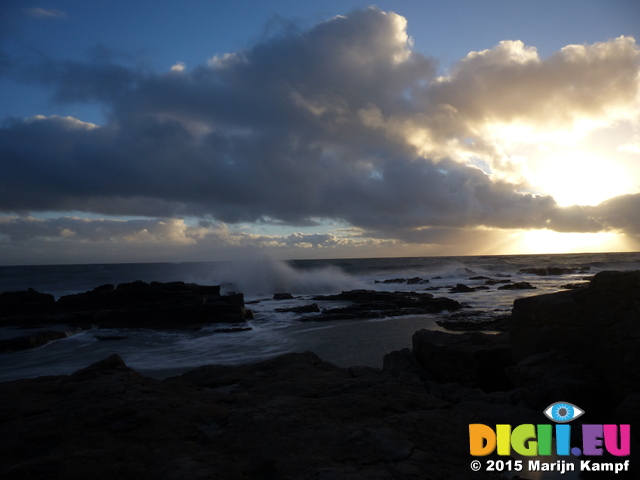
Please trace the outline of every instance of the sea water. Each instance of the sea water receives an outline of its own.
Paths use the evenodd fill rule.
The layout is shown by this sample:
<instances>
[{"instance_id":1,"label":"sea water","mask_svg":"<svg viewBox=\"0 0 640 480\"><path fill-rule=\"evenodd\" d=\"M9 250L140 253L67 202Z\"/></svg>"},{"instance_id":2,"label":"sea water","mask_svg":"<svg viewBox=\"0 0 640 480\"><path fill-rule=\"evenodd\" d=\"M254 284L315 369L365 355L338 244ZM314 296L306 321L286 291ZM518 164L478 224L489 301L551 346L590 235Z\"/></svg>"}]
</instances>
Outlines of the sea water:
<instances>
[{"instance_id":1,"label":"sea water","mask_svg":"<svg viewBox=\"0 0 640 480\"><path fill-rule=\"evenodd\" d=\"M0 292L32 288L56 297L86 291L107 283L116 284L134 281L181 281L222 286L222 292L242 292L255 318L247 322L252 330L230 333L214 332L220 324L199 330L97 329L86 331L32 350L0 355L0 381L47 375L69 374L113 353L119 354L128 365L147 376L165 378L205 364L241 364L255 362L290 352L313 351L325 360L341 366L364 365L381 367L384 354L410 346L413 333L421 328L445 330L435 322L448 314L417 315L363 320L340 320L317 322L300 322L297 314L276 312L275 308L290 307L314 303L313 296L357 289L400 291L423 291L427 288L444 287L429 293L454 299L467 305L467 309L495 316L508 314L515 298L559 291L567 284L583 282L601 270L640 270L640 253L391 258L283 261L260 257L242 262L220 262L0 267ZM499 284L469 293L449 293L447 288L461 282L472 287L483 285L485 280L469 280L476 275L518 282L527 281L537 288L532 290L498 290ZM588 268L588 273L574 273L556 276L541 276L519 272L525 268ZM430 283L413 285L381 283L388 279L413 277L428 279ZM30 331L0 327L0 339L26 334ZM278 301L272 299L274 293L291 293L295 299ZM321 308L345 305L340 302L323 302ZM127 337L120 340L99 340L97 336Z\"/></svg>"}]
</instances>

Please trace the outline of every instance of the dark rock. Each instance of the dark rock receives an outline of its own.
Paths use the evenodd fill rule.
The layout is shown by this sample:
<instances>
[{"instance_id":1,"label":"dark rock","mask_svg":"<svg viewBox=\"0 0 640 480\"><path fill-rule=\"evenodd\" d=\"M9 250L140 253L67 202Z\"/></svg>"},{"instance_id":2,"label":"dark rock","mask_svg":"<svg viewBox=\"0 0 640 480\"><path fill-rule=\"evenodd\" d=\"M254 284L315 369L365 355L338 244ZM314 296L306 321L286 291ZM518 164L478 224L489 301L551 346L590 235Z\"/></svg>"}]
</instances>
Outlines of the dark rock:
<instances>
[{"instance_id":1,"label":"dark rock","mask_svg":"<svg viewBox=\"0 0 640 480\"><path fill-rule=\"evenodd\" d=\"M494 279L489 279L485 281L485 285L506 284L511 282L510 281L509 279L500 280Z\"/></svg>"},{"instance_id":2,"label":"dark rock","mask_svg":"<svg viewBox=\"0 0 640 480\"><path fill-rule=\"evenodd\" d=\"M411 278L400 278L386 279L382 281L377 280L373 283L380 284L378 283L387 284L403 284L405 283L409 285L420 284L424 284L429 283L429 279L423 279L419 277L415 277Z\"/></svg>"},{"instance_id":3,"label":"dark rock","mask_svg":"<svg viewBox=\"0 0 640 480\"><path fill-rule=\"evenodd\" d=\"M456 312L455 314L448 316L446 320L437 320L436 323L442 327L454 331L477 331L482 330L503 331L507 331L510 315L496 315L485 312L467 311L469 312ZM462 315L459 313L465 313Z\"/></svg>"},{"instance_id":4,"label":"dark rock","mask_svg":"<svg viewBox=\"0 0 640 480\"><path fill-rule=\"evenodd\" d=\"M530 283L522 281L524 282L518 282L510 284L503 285L499 287L498 286L498 290L512 290L531 289L535 289L538 287L532 286Z\"/></svg>"},{"instance_id":5,"label":"dark rock","mask_svg":"<svg viewBox=\"0 0 640 480\"><path fill-rule=\"evenodd\" d=\"M476 332L460 334L451 334L423 329L416 332L413 336L413 354L424 369L433 376L434 380L441 383L447 382L458 383L463 386L473 388L479 388L487 392L512 389L512 385L505 374L505 368L515 364L507 334L490 335Z\"/></svg>"},{"instance_id":6,"label":"dark rock","mask_svg":"<svg viewBox=\"0 0 640 480\"><path fill-rule=\"evenodd\" d=\"M397 377L409 377L413 376L423 381L432 378L429 374L420 364L409 348L405 348L398 351L393 351L383 356L383 371L387 374Z\"/></svg>"},{"instance_id":7,"label":"dark rock","mask_svg":"<svg viewBox=\"0 0 640 480\"><path fill-rule=\"evenodd\" d=\"M285 308L276 308L275 311L278 312L282 312L287 313L285 312L302 313L313 313L320 312L320 309L316 303L295 307Z\"/></svg>"},{"instance_id":8,"label":"dark rock","mask_svg":"<svg viewBox=\"0 0 640 480\"><path fill-rule=\"evenodd\" d=\"M69 334L59 331L42 331L35 334L8 339L0 340L0 353L6 353L14 351L24 350L39 347L52 341L67 338Z\"/></svg>"},{"instance_id":9,"label":"dark rock","mask_svg":"<svg viewBox=\"0 0 640 480\"><path fill-rule=\"evenodd\" d=\"M457 284L457 285L449 290L449 293L462 293L471 292L475 291L475 289L463 284Z\"/></svg>"},{"instance_id":10,"label":"dark rock","mask_svg":"<svg viewBox=\"0 0 640 480\"><path fill-rule=\"evenodd\" d=\"M119 335L95 335L94 338L101 341L114 341L123 340L128 338L127 336Z\"/></svg>"},{"instance_id":11,"label":"dark rock","mask_svg":"<svg viewBox=\"0 0 640 480\"><path fill-rule=\"evenodd\" d=\"M275 293L273 296L273 300L287 300L295 298L289 293Z\"/></svg>"},{"instance_id":12,"label":"dark rock","mask_svg":"<svg viewBox=\"0 0 640 480\"><path fill-rule=\"evenodd\" d=\"M301 321L376 318L416 314L437 313L446 310L453 311L462 308L461 304L445 297L436 298L428 293L404 292L392 292L368 290L354 290L335 295L319 296L312 297L317 301L350 301L353 305L328 309L323 309L323 316L302 317Z\"/></svg>"},{"instance_id":13,"label":"dark rock","mask_svg":"<svg viewBox=\"0 0 640 480\"><path fill-rule=\"evenodd\" d=\"M29 315L49 313L55 305L55 299L53 295L38 292L31 288L25 291L16 291L0 293L0 316L17 315Z\"/></svg>"},{"instance_id":14,"label":"dark rock","mask_svg":"<svg viewBox=\"0 0 640 480\"><path fill-rule=\"evenodd\" d=\"M473 276L475 277L470 277L469 280L488 280L491 278L484 276Z\"/></svg>"},{"instance_id":15,"label":"dark rock","mask_svg":"<svg viewBox=\"0 0 640 480\"><path fill-rule=\"evenodd\" d=\"M107 328L127 327L154 328L189 328L211 323L228 323L243 322L247 316L243 294L219 295L219 286L205 286L180 282L161 283L137 281L121 284L116 288L112 285L103 285L85 293L63 296L57 302L53 301L53 297L33 291L21 292L12 292L8 295L2 293L5 303L0 310L0 321L3 326L14 325L22 326L38 324L42 325L65 324L77 326L92 324Z\"/></svg>"},{"instance_id":16,"label":"dark rock","mask_svg":"<svg viewBox=\"0 0 640 480\"><path fill-rule=\"evenodd\" d=\"M536 268L538 267L530 268L525 268L520 270L519 273L525 273L534 274L540 276L556 275L560 275L576 273L587 273L590 269L590 267L556 267Z\"/></svg>"},{"instance_id":17,"label":"dark rock","mask_svg":"<svg viewBox=\"0 0 640 480\"><path fill-rule=\"evenodd\" d=\"M129 370L122 358L118 354L113 354L105 358L92 364L85 368L77 371L72 374L72 377L80 377L88 375L88 374L104 372L105 373L113 370L124 371Z\"/></svg>"},{"instance_id":18,"label":"dark rock","mask_svg":"<svg viewBox=\"0 0 640 480\"><path fill-rule=\"evenodd\" d=\"M602 409L602 405L606 405L610 393L607 389L587 367L576 363L554 351L531 356L521 361L517 365L507 368L507 375L513 384L524 389L527 404L533 408L542 409L559 399L580 405L580 407L593 413Z\"/></svg>"},{"instance_id":19,"label":"dark rock","mask_svg":"<svg viewBox=\"0 0 640 480\"><path fill-rule=\"evenodd\" d=\"M247 326L239 326L241 327L237 327L219 328L214 330L215 333L232 333L252 330L252 328Z\"/></svg>"},{"instance_id":20,"label":"dark rock","mask_svg":"<svg viewBox=\"0 0 640 480\"><path fill-rule=\"evenodd\" d=\"M563 285L559 288L570 290L575 290L589 286L589 282L582 282L580 283L572 283Z\"/></svg>"},{"instance_id":21,"label":"dark rock","mask_svg":"<svg viewBox=\"0 0 640 480\"><path fill-rule=\"evenodd\" d=\"M344 369L330 365L311 353L285 355L259 364L231 367L209 365L164 381L145 378L128 368L116 355L69 376L45 377L0 383L0 421L2 425L0 475L3 479L31 478L164 479L190 478L251 479L394 479L432 479L487 480L494 477L486 472L472 472L468 464L468 423L497 424L507 418L513 423L532 423L537 417L526 409L476 400L454 405L428 393L422 385L367 368Z\"/></svg>"},{"instance_id":22,"label":"dark rock","mask_svg":"<svg viewBox=\"0 0 640 480\"><path fill-rule=\"evenodd\" d=\"M460 268L459 268L455 270L456 275L474 275L477 273L472 270L468 268L464 267Z\"/></svg>"},{"instance_id":23,"label":"dark rock","mask_svg":"<svg viewBox=\"0 0 640 480\"><path fill-rule=\"evenodd\" d=\"M615 422L621 424L625 424L640 425L640 393L635 393L627 396L624 399L617 408L615 412ZM637 440L640 439L640 434L636 428L632 428L631 433Z\"/></svg>"},{"instance_id":24,"label":"dark rock","mask_svg":"<svg viewBox=\"0 0 640 480\"><path fill-rule=\"evenodd\" d=\"M640 290L640 271L630 272L602 272L597 274L587 288L519 299L515 300L509 328L514 355L519 362L530 356L554 350L573 363L583 366L591 370L602 384L610 386L613 394L621 397L639 391L640 379Z\"/></svg>"},{"instance_id":25,"label":"dark rock","mask_svg":"<svg viewBox=\"0 0 640 480\"><path fill-rule=\"evenodd\" d=\"M419 277L415 277L407 279L407 284L409 285L420 284L424 284L429 283L431 282L427 279L423 279Z\"/></svg>"}]
</instances>

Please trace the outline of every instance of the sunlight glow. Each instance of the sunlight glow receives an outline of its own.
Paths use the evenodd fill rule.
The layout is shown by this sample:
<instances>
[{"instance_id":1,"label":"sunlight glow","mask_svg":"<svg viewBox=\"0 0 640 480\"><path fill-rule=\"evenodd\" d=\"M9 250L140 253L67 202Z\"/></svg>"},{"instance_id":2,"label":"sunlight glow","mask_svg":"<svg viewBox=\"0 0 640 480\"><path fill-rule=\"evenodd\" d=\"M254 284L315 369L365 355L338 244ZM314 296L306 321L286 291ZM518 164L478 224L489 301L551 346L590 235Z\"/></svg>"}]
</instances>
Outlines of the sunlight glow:
<instances>
[{"instance_id":1,"label":"sunlight glow","mask_svg":"<svg viewBox=\"0 0 640 480\"><path fill-rule=\"evenodd\" d=\"M554 197L558 204L562 206L575 205L596 205L609 198L634 191L634 185L630 176L621 166L614 162L603 159L586 152L578 151L552 155L542 162L540 168L532 174L532 183Z\"/></svg>"},{"instance_id":2,"label":"sunlight glow","mask_svg":"<svg viewBox=\"0 0 640 480\"><path fill-rule=\"evenodd\" d=\"M630 246L626 241L625 236L615 232L583 233L564 233L547 230L532 230L530 231L522 232L519 239L513 244L514 250L523 253L542 254L557 253L574 253L597 252L626 251L630 251Z\"/></svg>"}]
</instances>

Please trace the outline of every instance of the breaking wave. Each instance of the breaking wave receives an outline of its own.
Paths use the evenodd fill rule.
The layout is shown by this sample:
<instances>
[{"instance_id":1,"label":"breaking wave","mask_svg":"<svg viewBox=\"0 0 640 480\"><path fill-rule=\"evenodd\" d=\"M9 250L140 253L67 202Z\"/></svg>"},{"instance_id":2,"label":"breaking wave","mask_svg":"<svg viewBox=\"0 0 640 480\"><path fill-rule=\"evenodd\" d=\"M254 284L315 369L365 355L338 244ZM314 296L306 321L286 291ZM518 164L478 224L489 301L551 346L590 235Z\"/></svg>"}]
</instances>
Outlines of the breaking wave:
<instances>
[{"instance_id":1,"label":"breaking wave","mask_svg":"<svg viewBox=\"0 0 640 480\"><path fill-rule=\"evenodd\" d=\"M267 257L262 257L248 260L227 263L216 272L217 282L221 285L223 292L235 291L243 293L248 296L269 295L276 293L307 294L333 293L361 287L360 281L336 267L329 266L304 270L295 268L285 261L277 260Z\"/></svg>"}]
</instances>

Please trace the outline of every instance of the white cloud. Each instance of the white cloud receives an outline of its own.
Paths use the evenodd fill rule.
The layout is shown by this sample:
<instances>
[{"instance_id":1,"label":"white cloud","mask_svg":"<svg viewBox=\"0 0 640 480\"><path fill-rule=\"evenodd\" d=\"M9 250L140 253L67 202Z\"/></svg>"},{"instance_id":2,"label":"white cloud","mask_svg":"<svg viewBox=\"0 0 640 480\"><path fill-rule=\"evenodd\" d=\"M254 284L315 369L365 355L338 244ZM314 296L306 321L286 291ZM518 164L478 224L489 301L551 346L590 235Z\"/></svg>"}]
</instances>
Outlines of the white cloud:
<instances>
[{"instance_id":1,"label":"white cloud","mask_svg":"<svg viewBox=\"0 0 640 480\"><path fill-rule=\"evenodd\" d=\"M28 15L41 19L61 19L67 17L67 13L63 11L52 9L47 9L39 7L34 8L30 8L25 11Z\"/></svg>"}]
</instances>

